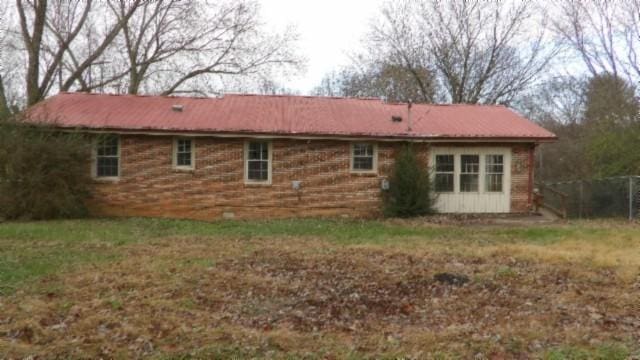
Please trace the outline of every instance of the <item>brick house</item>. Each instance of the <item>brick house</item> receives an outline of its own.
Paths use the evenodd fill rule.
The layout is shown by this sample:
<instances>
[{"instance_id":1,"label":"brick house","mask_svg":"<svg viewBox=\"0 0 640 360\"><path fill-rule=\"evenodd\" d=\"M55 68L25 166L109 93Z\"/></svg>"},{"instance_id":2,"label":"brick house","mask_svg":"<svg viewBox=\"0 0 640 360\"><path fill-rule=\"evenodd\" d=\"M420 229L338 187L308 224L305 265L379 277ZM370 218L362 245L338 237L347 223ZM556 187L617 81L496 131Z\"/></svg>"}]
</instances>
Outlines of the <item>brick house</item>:
<instances>
[{"instance_id":1,"label":"brick house","mask_svg":"<svg viewBox=\"0 0 640 360\"><path fill-rule=\"evenodd\" d=\"M28 113L30 121L52 123L58 127L96 134L92 162L86 166L95 180L88 206L95 215L118 216L146 216L200 219L318 216L378 216L381 212L381 197L398 150L404 142L413 142L426 169L430 169L438 195L437 208L446 213L525 213L531 208L532 198L534 150L539 143L555 140L554 135L503 106L464 105L433 105L389 103L380 100L297 96L230 95L219 98L201 98L61 93L31 108Z\"/></svg>"}]
</instances>

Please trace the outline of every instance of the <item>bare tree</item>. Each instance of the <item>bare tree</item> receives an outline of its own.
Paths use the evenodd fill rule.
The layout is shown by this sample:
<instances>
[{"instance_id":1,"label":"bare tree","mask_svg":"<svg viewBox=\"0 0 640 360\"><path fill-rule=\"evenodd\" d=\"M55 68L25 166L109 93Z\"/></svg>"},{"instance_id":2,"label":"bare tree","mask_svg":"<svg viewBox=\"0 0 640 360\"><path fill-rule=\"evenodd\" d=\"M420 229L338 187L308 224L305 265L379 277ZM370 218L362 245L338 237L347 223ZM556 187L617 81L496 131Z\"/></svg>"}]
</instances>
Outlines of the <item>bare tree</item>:
<instances>
[{"instance_id":1,"label":"bare tree","mask_svg":"<svg viewBox=\"0 0 640 360\"><path fill-rule=\"evenodd\" d=\"M214 91L212 76L238 75L242 76L258 72L268 71L271 66L296 67L300 61L292 51L297 35L291 31L275 35L267 35L260 21L258 3L252 0L203 1L189 0L161 0L153 2L145 2L123 29L122 43L122 53L126 53L126 62L129 69L127 92L133 94L140 92L143 85L150 91L164 94L181 93L205 93ZM117 18L123 18L126 14L126 8L121 4L110 8Z\"/></svg>"},{"instance_id":2,"label":"bare tree","mask_svg":"<svg viewBox=\"0 0 640 360\"><path fill-rule=\"evenodd\" d=\"M10 115L9 101L8 101L6 92L5 87L5 76L6 72L5 63L5 51L4 51L6 39L6 29L4 29L5 24L6 20L5 13L6 15L6 7L0 7L0 120L4 119Z\"/></svg>"},{"instance_id":3,"label":"bare tree","mask_svg":"<svg viewBox=\"0 0 640 360\"><path fill-rule=\"evenodd\" d=\"M434 98L434 80L431 73L432 65L431 56L425 56L426 40L420 33L421 29L420 25L416 22L417 18L413 16L416 4L414 1L387 2L382 10L383 22L372 25L371 32L367 45L367 54L356 57L362 72L366 73L372 67L378 67L390 64L405 71L411 77L420 96L411 100L421 102L432 102ZM362 65L362 58L371 59ZM425 77L428 72L429 76Z\"/></svg>"},{"instance_id":4,"label":"bare tree","mask_svg":"<svg viewBox=\"0 0 640 360\"><path fill-rule=\"evenodd\" d=\"M640 46L640 0L622 0L618 1L596 0L576 1L564 0L559 3L556 16L553 23L555 30L570 46L579 57L589 73L593 76L606 73L632 80L640 80L640 67L638 61L638 53Z\"/></svg>"},{"instance_id":5,"label":"bare tree","mask_svg":"<svg viewBox=\"0 0 640 360\"><path fill-rule=\"evenodd\" d=\"M24 46L15 50L24 53L27 65L24 71L26 105L33 105L53 91L90 91L107 89L134 94L144 92L168 94L181 93L195 93L206 94L219 90L224 76L253 76L264 78L284 68L296 70L301 61L293 48L298 36L292 31L269 33L260 20L258 3L254 0L168 0L146 1L112 0L16 0L14 8L19 20L12 31Z\"/></svg>"},{"instance_id":6,"label":"bare tree","mask_svg":"<svg viewBox=\"0 0 640 360\"><path fill-rule=\"evenodd\" d=\"M121 52L126 55L126 61L129 68L127 92L131 94L137 94L144 80L152 76L154 71L153 66L182 53L197 51L197 44L200 39L212 36L204 29L196 28L194 23L201 14L195 1L165 0L167 1L144 2L140 11L126 23L123 29L123 45ZM126 7L124 3L112 5L111 10L117 18L122 19L126 18Z\"/></svg>"},{"instance_id":7,"label":"bare tree","mask_svg":"<svg viewBox=\"0 0 640 360\"><path fill-rule=\"evenodd\" d=\"M415 66L409 68L389 62L370 63L358 68L354 67L345 68L340 71L327 74L319 86L314 89L313 93L317 95L334 96L365 97L380 97L392 102L402 102L433 103L435 98L435 77L431 69Z\"/></svg>"},{"instance_id":8,"label":"bare tree","mask_svg":"<svg viewBox=\"0 0 640 360\"><path fill-rule=\"evenodd\" d=\"M204 36L181 56L168 62L167 70L164 74L166 84L161 93L165 95L180 92L191 92L193 87L207 90L210 86L211 76L248 76L261 74L260 78L276 68L296 67L301 62L295 54L293 45L297 39L297 35L291 28L281 33L267 34L259 19L259 7L257 2L250 0L236 0L232 1L209 3L208 7L213 15L210 17L200 18L197 23ZM197 77L200 82L194 81Z\"/></svg>"},{"instance_id":9,"label":"bare tree","mask_svg":"<svg viewBox=\"0 0 640 360\"><path fill-rule=\"evenodd\" d=\"M72 45L84 27L91 12L93 4L93 0L32 0L26 1L16 0L16 7L20 21L20 31L27 55L26 83L27 105L31 105L43 99L55 83L55 75L59 76L59 90L67 91L80 80L82 90L88 90L82 83L82 77L91 66L97 61L111 44L129 18L137 9L139 2L131 2L120 0L121 4L128 4L125 17L108 25L104 34L88 52L84 52L82 57L77 56ZM65 56L69 56L72 61L65 62ZM92 15L97 17L97 12Z\"/></svg>"},{"instance_id":10,"label":"bare tree","mask_svg":"<svg viewBox=\"0 0 640 360\"><path fill-rule=\"evenodd\" d=\"M587 77L562 76L550 79L532 88L526 95L519 98L517 103L513 104L524 116L540 124L558 136L558 141L550 143L541 144L537 152L537 168L535 173L537 180L549 181L572 180L578 178L588 178L591 173L591 165L585 155L588 144L585 137L585 128L583 123L586 100L585 94L588 81Z\"/></svg>"},{"instance_id":11,"label":"bare tree","mask_svg":"<svg viewBox=\"0 0 640 360\"><path fill-rule=\"evenodd\" d=\"M389 2L383 7L381 21L373 26L369 39L370 45L402 60L408 68L418 68L418 64L433 64L451 102L458 103L502 103L511 101L539 77L547 68L551 60L559 52L559 47L549 42L545 24L542 20L535 23L537 6L532 2L526 1L509 3L489 1L476 1L454 0L445 2L437 0L405 0L398 2ZM533 33L530 24L536 24L539 30Z\"/></svg>"},{"instance_id":12,"label":"bare tree","mask_svg":"<svg viewBox=\"0 0 640 360\"><path fill-rule=\"evenodd\" d=\"M18 48L19 39L11 33L11 28L12 20L9 16L11 3L0 4L0 118L5 118L15 112L19 104L19 99L23 90L23 75L20 69L25 62L20 52L14 50Z\"/></svg>"},{"instance_id":13,"label":"bare tree","mask_svg":"<svg viewBox=\"0 0 640 360\"><path fill-rule=\"evenodd\" d=\"M614 35L614 27L616 6L612 2L606 1L562 1L559 6L560 10L558 18L554 20L554 26L557 32L566 40L582 59L589 72L594 76L602 72L609 72L617 76L620 65L620 61L616 49Z\"/></svg>"}]
</instances>

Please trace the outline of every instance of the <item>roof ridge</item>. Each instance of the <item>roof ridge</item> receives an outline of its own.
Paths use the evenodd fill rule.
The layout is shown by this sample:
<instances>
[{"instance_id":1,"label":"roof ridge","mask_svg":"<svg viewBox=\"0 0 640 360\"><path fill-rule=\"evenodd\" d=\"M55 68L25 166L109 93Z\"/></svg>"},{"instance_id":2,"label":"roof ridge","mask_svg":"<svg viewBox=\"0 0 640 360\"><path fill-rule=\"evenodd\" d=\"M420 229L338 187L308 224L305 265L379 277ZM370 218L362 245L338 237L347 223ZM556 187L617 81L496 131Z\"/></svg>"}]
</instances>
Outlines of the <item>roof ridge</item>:
<instances>
[{"instance_id":1,"label":"roof ridge","mask_svg":"<svg viewBox=\"0 0 640 360\"><path fill-rule=\"evenodd\" d=\"M299 98L322 99L334 99L357 100L363 100L380 101L384 101L380 98L376 97L362 97L340 96L335 96L313 95L291 94L267 94L245 93L237 93L229 92L231 93L226 93L222 96L254 97L295 97Z\"/></svg>"},{"instance_id":2,"label":"roof ridge","mask_svg":"<svg viewBox=\"0 0 640 360\"><path fill-rule=\"evenodd\" d=\"M506 107L505 105L501 104L478 104L458 103L415 103L412 105L417 106L432 106L453 107L461 107L465 106L476 107Z\"/></svg>"},{"instance_id":3,"label":"roof ridge","mask_svg":"<svg viewBox=\"0 0 640 360\"><path fill-rule=\"evenodd\" d=\"M268 97L285 98L289 97L294 98L320 99L343 100L352 100L377 101L387 105L402 106L408 105L408 102L399 102L385 101L381 98L373 97L328 96L318 95L282 94L268 94L246 93L225 93L220 96L191 96L169 95L143 94L125 94L102 92L90 92L78 91L74 92L66 91L62 91L58 94L67 95L81 95L102 96L125 97L154 98L183 99L208 100L206 99L217 100L222 99L227 96L232 97ZM500 104L478 104L456 103L414 103L411 105L418 106L464 107L462 106L481 107L500 107L507 108L507 106Z\"/></svg>"},{"instance_id":4,"label":"roof ridge","mask_svg":"<svg viewBox=\"0 0 640 360\"><path fill-rule=\"evenodd\" d=\"M108 93L90 92L78 91L74 92L66 91L61 91L56 95L82 95L101 96L124 97L129 97L152 98L168 98L179 99L183 98L188 99L194 99L198 100L203 99L209 99L213 100L220 99L220 97L210 96L212 97L204 96L190 96L168 95L144 94L130 94Z\"/></svg>"}]
</instances>

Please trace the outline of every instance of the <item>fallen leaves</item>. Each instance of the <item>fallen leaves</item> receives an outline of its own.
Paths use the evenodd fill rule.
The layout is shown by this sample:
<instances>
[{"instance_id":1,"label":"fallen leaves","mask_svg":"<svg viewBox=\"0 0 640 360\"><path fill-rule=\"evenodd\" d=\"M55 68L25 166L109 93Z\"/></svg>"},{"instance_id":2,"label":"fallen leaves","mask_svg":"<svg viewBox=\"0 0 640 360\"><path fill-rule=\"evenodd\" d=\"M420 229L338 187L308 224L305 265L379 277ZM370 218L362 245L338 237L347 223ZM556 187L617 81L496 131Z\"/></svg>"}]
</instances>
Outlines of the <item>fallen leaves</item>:
<instances>
[{"instance_id":1,"label":"fallen leaves","mask_svg":"<svg viewBox=\"0 0 640 360\"><path fill-rule=\"evenodd\" d=\"M571 267L496 256L490 258L456 255L445 252L378 247L339 246L312 239L289 239L281 241L270 239L235 240L187 239L168 239L160 244L130 246L128 255L121 261L59 276L63 292L37 294L20 292L1 299L3 311L0 315L0 350L13 356L42 355L81 357L142 357L164 353L184 353L213 344L230 344L265 352L324 351L328 358L335 352L427 354L444 349L464 357L512 358L514 354L537 354L547 348L563 343L576 344L610 341L640 341L639 293L633 284L619 282L612 271L583 269L575 273Z\"/></svg>"}]
</instances>

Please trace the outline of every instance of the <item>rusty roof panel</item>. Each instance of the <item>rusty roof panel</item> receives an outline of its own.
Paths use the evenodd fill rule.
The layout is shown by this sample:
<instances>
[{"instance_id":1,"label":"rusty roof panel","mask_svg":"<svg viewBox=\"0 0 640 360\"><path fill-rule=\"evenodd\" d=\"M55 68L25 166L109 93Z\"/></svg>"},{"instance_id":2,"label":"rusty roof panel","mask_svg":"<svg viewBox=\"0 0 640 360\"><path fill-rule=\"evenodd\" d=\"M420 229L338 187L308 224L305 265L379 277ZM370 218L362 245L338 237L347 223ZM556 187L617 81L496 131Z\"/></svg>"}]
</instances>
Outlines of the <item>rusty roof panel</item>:
<instances>
[{"instance_id":1,"label":"rusty roof panel","mask_svg":"<svg viewBox=\"0 0 640 360\"><path fill-rule=\"evenodd\" d=\"M119 95L76 93L60 93L32 107L27 113L29 120L51 123L61 127L122 130L224 133L245 133L283 135L396 137L401 138L470 138L540 140L555 140L555 135L503 106L481 105L438 105L412 104L410 113L408 104L384 102L378 99L337 98L331 97L252 95L226 95L221 98L194 98L186 97ZM400 116L402 121L392 121L393 116Z\"/></svg>"}]
</instances>

